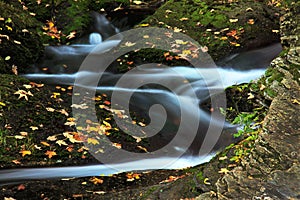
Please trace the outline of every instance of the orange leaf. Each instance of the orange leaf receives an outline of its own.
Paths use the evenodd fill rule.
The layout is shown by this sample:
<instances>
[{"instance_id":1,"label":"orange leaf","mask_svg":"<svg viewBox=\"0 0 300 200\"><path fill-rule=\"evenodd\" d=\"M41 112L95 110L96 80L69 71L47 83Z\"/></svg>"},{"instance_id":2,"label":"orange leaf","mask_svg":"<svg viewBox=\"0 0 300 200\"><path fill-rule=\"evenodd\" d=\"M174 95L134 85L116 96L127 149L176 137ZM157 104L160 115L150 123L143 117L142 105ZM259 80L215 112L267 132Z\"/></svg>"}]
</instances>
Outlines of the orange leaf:
<instances>
[{"instance_id":1,"label":"orange leaf","mask_svg":"<svg viewBox=\"0 0 300 200\"><path fill-rule=\"evenodd\" d=\"M99 179L95 177L94 177L89 180L95 184L102 184L103 182L103 180L101 179Z\"/></svg>"},{"instance_id":2,"label":"orange leaf","mask_svg":"<svg viewBox=\"0 0 300 200\"><path fill-rule=\"evenodd\" d=\"M107 105L110 105L111 104L110 101L105 100L103 103Z\"/></svg>"},{"instance_id":3,"label":"orange leaf","mask_svg":"<svg viewBox=\"0 0 300 200\"><path fill-rule=\"evenodd\" d=\"M53 156L57 155L55 151L51 151L47 150L48 151L44 154L48 156L48 158L52 158Z\"/></svg>"}]
</instances>

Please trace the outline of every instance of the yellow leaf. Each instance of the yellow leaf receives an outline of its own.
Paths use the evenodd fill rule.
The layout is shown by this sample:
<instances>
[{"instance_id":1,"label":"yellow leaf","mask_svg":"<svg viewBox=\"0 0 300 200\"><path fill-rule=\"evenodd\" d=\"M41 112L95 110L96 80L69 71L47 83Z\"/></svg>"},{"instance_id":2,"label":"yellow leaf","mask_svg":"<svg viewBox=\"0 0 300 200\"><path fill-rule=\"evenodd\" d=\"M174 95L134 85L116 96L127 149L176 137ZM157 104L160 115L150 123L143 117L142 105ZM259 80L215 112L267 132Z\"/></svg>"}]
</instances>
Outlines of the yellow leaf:
<instances>
[{"instance_id":1,"label":"yellow leaf","mask_svg":"<svg viewBox=\"0 0 300 200\"><path fill-rule=\"evenodd\" d=\"M51 98L57 98L57 96L60 96L60 93L54 92L53 93L51 96Z\"/></svg>"},{"instance_id":2,"label":"yellow leaf","mask_svg":"<svg viewBox=\"0 0 300 200\"><path fill-rule=\"evenodd\" d=\"M6 25L5 28L6 26L7 30L12 31L12 28L10 26Z\"/></svg>"},{"instance_id":3,"label":"yellow leaf","mask_svg":"<svg viewBox=\"0 0 300 200\"><path fill-rule=\"evenodd\" d=\"M297 99L293 99L292 102L294 104L296 104L300 105L300 103Z\"/></svg>"},{"instance_id":4,"label":"yellow leaf","mask_svg":"<svg viewBox=\"0 0 300 200\"><path fill-rule=\"evenodd\" d=\"M64 116L69 116L68 112L64 109L57 111L60 112L60 113L66 115Z\"/></svg>"},{"instance_id":5,"label":"yellow leaf","mask_svg":"<svg viewBox=\"0 0 300 200\"><path fill-rule=\"evenodd\" d=\"M94 145L99 144L98 140L97 140L93 138L88 138L87 140L88 144L92 144L91 143Z\"/></svg>"},{"instance_id":6,"label":"yellow leaf","mask_svg":"<svg viewBox=\"0 0 300 200\"><path fill-rule=\"evenodd\" d=\"M33 87L31 85L23 84L23 86L27 89L29 89Z\"/></svg>"},{"instance_id":7,"label":"yellow leaf","mask_svg":"<svg viewBox=\"0 0 300 200\"><path fill-rule=\"evenodd\" d=\"M43 144L45 146L50 146L50 144L46 142L42 141L41 144Z\"/></svg>"},{"instance_id":8,"label":"yellow leaf","mask_svg":"<svg viewBox=\"0 0 300 200\"><path fill-rule=\"evenodd\" d=\"M187 21L189 19L185 17L184 17L179 20L181 21Z\"/></svg>"},{"instance_id":9,"label":"yellow leaf","mask_svg":"<svg viewBox=\"0 0 300 200\"><path fill-rule=\"evenodd\" d=\"M138 5L142 4L142 1L136 0L134 0L133 3Z\"/></svg>"},{"instance_id":10,"label":"yellow leaf","mask_svg":"<svg viewBox=\"0 0 300 200\"><path fill-rule=\"evenodd\" d=\"M65 141L61 140L59 140L55 142L60 146L63 145L67 146L68 145Z\"/></svg>"},{"instance_id":11,"label":"yellow leaf","mask_svg":"<svg viewBox=\"0 0 300 200\"><path fill-rule=\"evenodd\" d=\"M6 56L5 59L6 61L11 59L11 57L10 56Z\"/></svg>"},{"instance_id":12,"label":"yellow leaf","mask_svg":"<svg viewBox=\"0 0 300 200\"><path fill-rule=\"evenodd\" d=\"M27 150L20 150L22 151L18 152L22 154L22 158L23 157L26 155L31 155L31 151Z\"/></svg>"},{"instance_id":13,"label":"yellow leaf","mask_svg":"<svg viewBox=\"0 0 300 200\"><path fill-rule=\"evenodd\" d=\"M48 151L44 154L48 156L48 158L52 158L53 156L57 155L55 151L46 150Z\"/></svg>"},{"instance_id":14,"label":"yellow leaf","mask_svg":"<svg viewBox=\"0 0 300 200\"><path fill-rule=\"evenodd\" d=\"M147 24L141 24L138 26L144 27L148 27L149 26L148 22Z\"/></svg>"},{"instance_id":15,"label":"yellow leaf","mask_svg":"<svg viewBox=\"0 0 300 200\"><path fill-rule=\"evenodd\" d=\"M210 185L212 184L210 183L208 178L205 178L203 182L205 183L203 184Z\"/></svg>"},{"instance_id":16,"label":"yellow leaf","mask_svg":"<svg viewBox=\"0 0 300 200\"><path fill-rule=\"evenodd\" d=\"M21 42L16 40L12 41L17 44L21 44Z\"/></svg>"},{"instance_id":17,"label":"yellow leaf","mask_svg":"<svg viewBox=\"0 0 300 200\"><path fill-rule=\"evenodd\" d=\"M218 172L218 173L222 173L226 174L230 171L229 170L225 168L221 168Z\"/></svg>"},{"instance_id":18,"label":"yellow leaf","mask_svg":"<svg viewBox=\"0 0 300 200\"><path fill-rule=\"evenodd\" d=\"M26 138L24 136L20 135L16 135L15 138L17 139L21 139Z\"/></svg>"},{"instance_id":19,"label":"yellow leaf","mask_svg":"<svg viewBox=\"0 0 300 200\"><path fill-rule=\"evenodd\" d=\"M228 20L232 23L234 23L238 22L238 19L230 19Z\"/></svg>"},{"instance_id":20,"label":"yellow leaf","mask_svg":"<svg viewBox=\"0 0 300 200\"><path fill-rule=\"evenodd\" d=\"M56 141L57 139L58 138L54 135L52 136L47 137L47 140L52 141Z\"/></svg>"},{"instance_id":21,"label":"yellow leaf","mask_svg":"<svg viewBox=\"0 0 300 200\"><path fill-rule=\"evenodd\" d=\"M55 109L50 107L46 107L46 110L50 112L54 112L55 110Z\"/></svg>"},{"instance_id":22,"label":"yellow leaf","mask_svg":"<svg viewBox=\"0 0 300 200\"><path fill-rule=\"evenodd\" d=\"M29 127L34 131L34 130L38 130L38 127L32 126Z\"/></svg>"},{"instance_id":23,"label":"yellow leaf","mask_svg":"<svg viewBox=\"0 0 300 200\"><path fill-rule=\"evenodd\" d=\"M177 39L175 40L176 44L184 44L182 45L188 44L188 41L185 41L185 42L182 40Z\"/></svg>"},{"instance_id":24,"label":"yellow leaf","mask_svg":"<svg viewBox=\"0 0 300 200\"><path fill-rule=\"evenodd\" d=\"M191 51L189 50L184 50L183 49L182 54L186 55L190 55L191 53Z\"/></svg>"},{"instance_id":25,"label":"yellow leaf","mask_svg":"<svg viewBox=\"0 0 300 200\"><path fill-rule=\"evenodd\" d=\"M6 104L2 102L0 102L0 106L6 106Z\"/></svg>"},{"instance_id":26,"label":"yellow leaf","mask_svg":"<svg viewBox=\"0 0 300 200\"><path fill-rule=\"evenodd\" d=\"M225 40L229 39L225 36L224 36L219 39L221 40Z\"/></svg>"}]
</instances>

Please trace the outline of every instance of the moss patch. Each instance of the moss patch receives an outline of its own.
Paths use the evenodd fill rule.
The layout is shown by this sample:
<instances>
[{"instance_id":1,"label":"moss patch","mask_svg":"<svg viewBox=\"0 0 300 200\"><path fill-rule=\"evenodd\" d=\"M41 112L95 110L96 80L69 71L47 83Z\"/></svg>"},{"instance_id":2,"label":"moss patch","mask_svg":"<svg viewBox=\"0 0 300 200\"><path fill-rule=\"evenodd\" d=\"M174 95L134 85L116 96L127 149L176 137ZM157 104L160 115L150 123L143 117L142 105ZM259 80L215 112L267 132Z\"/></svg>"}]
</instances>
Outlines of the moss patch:
<instances>
[{"instance_id":1,"label":"moss patch","mask_svg":"<svg viewBox=\"0 0 300 200\"><path fill-rule=\"evenodd\" d=\"M21 73L29 64L33 63L41 56L43 49L41 39L36 30L41 24L33 17L29 13L22 10L13 6L0 1L0 15L3 20L0 20L0 34L1 36L0 41L1 45L0 52L2 58L2 62L4 58L6 63L11 66L16 65ZM1 72L11 73L3 69L8 67L2 66Z\"/></svg>"}]
</instances>

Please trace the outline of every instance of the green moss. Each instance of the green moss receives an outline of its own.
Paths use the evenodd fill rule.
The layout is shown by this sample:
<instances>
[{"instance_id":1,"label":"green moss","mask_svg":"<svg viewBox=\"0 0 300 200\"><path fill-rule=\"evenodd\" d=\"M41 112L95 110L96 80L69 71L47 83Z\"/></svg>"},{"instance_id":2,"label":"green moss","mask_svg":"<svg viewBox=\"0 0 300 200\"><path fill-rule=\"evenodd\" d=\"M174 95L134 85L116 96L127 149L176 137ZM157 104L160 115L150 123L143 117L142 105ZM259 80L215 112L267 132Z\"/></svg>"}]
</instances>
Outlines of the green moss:
<instances>
[{"instance_id":1,"label":"green moss","mask_svg":"<svg viewBox=\"0 0 300 200\"><path fill-rule=\"evenodd\" d=\"M274 19L274 16L270 19L269 15L274 15L269 11L272 9L276 12L273 7L268 8L268 12L261 7L261 4L251 1L239 1L239 3L224 3L213 1L201 1L197 0L175 1L169 1L157 10L154 15L150 16L141 23L146 24L147 22L151 26L155 26L173 29L176 27L182 29L184 33L197 41L200 45L209 47L209 53L215 61L232 53L236 53L241 48L247 48L248 45L255 49L254 43L257 47L271 43L279 40L279 34L272 33L272 29L279 29L279 18ZM237 30L238 32L237 37L227 35L233 30ZM248 22L249 19L254 19L256 23L249 25ZM230 19L237 19L237 22L231 22ZM247 11L250 7L252 10Z\"/></svg>"}]
</instances>

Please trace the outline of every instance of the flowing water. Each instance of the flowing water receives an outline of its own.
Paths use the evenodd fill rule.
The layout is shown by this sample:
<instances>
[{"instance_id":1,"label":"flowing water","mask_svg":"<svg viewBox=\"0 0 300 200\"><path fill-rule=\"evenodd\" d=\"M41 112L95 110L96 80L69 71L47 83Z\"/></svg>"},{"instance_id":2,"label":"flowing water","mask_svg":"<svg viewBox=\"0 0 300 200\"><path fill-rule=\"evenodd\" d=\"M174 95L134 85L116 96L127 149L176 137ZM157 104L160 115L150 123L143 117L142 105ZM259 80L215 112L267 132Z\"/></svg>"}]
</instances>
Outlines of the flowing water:
<instances>
[{"instance_id":1,"label":"flowing water","mask_svg":"<svg viewBox=\"0 0 300 200\"><path fill-rule=\"evenodd\" d=\"M113 27L104 16L93 13L95 20L94 29L84 43L65 46L46 46L44 59L35 64L29 73L22 75L33 81L39 81L49 84L76 85L80 87L110 94L121 93L120 97L132 94L131 107L140 113L148 113L152 105L159 104L164 107L168 115L169 126L178 127L178 121L183 120L181 116L185 114L190 119L197 119L201 115L201 121L196 122L199 127L193 141L182 142L187 139L185 135L178 136L180 143L175 143L168 152L155 154L147 158L139 157L113 162L109 165L97 165L66 167L38 168L0 170L0 183L10 183L24 180L71 177L96 176L101 174L108 175L127 171L159 169L177 169L194 166L208 161L215 155L216 151L234 141L230 134L236 131L236 127L212 117L210 113L198 106L213 96L217 95L227 87L236 84L245 83L258 78L264 73L266 68L270 63L281 51L281 44L275 44L259 49L232 55L217 64L221 65L214 72L209 68L195 68L183 66L178 66L170 68L138 67L135 72L126 76L125 82L148 83L162 83L172 85L176 85L175 89L171 92L164 88L147 86L135 89L123 85L119 87L114 85L122 78L122 74L117 74L110 72L96 73L92 71L78 71L81 64L89 53L97 46L100 52L105 52L118 45L122 38L115 40L105 40L110 36L119 32L117 28ZM201 146L209 129L211 124L218 130L222 131L220 138L209 154L201 154ZM151 137L150 142L157 145L155 150L165 146L176 134L176 130L171 131L169 127L164 127L162 131L156 136ZM166 121L160 113L152 113L151 119L156 119L156 125ZM96 85L90 84L89 80L101 75L101 84ZM190 83L176 82L178 74L184 77ZM186 107L182 108L177 99L186 103ZM48 68L47 74L43 72L42 68ZM189 122L184 129L189 130ZM184 148L185 144L191 144L188 148ZM222 88L217 82L222 82ZM181 154L177 160L173 159ZM219 78L215 73L220 74ZM158 139L161 144L157 144ZM191 93L195 93L194 97Z\"/></svg>"}]
</instances>

